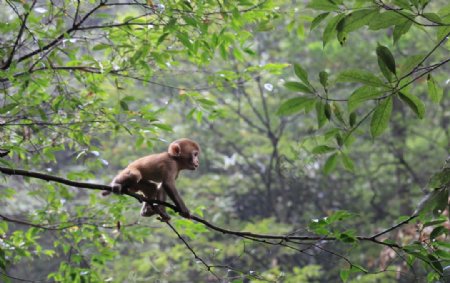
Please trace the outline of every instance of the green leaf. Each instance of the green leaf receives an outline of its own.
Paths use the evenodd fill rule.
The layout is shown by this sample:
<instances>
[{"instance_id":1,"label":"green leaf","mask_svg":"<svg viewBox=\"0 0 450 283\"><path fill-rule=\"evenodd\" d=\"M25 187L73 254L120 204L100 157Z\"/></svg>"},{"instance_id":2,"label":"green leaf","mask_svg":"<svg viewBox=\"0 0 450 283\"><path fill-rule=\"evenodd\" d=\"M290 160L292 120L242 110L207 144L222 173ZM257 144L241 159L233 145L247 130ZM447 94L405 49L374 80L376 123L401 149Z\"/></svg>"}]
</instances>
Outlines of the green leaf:
<instances>
[{"instance_id":1,"label":"green leaf","mask_svg":"<svg viewBox=\"0 0 450 283\"><path fill-rule=\"evenodd\" d=\"M354 168L354 164L352 160L347 154L343 153L341 154L342 160L342 164L343 162L344 168L352 172L354 172L355 166Z\"/></svg>"},{"instance_id":2,"label":"green leaf","mask_svg":"<svg viewBox=\"0 0 450 283\"><path fill-rule=\"evenodd\" d=\"M334 34L336 34L336 29L338 24L343 17L345 17L345 14L338 14L338 15L334 17L329 21L328 22L325 28L322 36L323 46L325 47Z\"/></svg>"},{"instance_id":3,"label":"green leaf","mask_svg":"<svg viewBox=\"0 0 450 283\"><path fill-rule=\"evenodd\" d=\"M423 119L425 111L425 107L421 100L414 96L405 92L400 92L399 95L400 99L406 103L420 119Z\"/></svg>"},{"instance_id":4,"label":"green leaf","mask_svg":"<svg viewBox=\"0 0 450 283\"><path fill-rule=\"evenodd\" d=\"M4 114L13 109L20 104L16 103L9 103L11 104L6 104L6 105L0 108L0 114Z\"/></svg>"},{"instance_id":5,"label":"green leaf","mask_svg":"<svg viewBox=\"0 0 450 283\"><path fill-rule=\"evenodd\" d=\"M356 119L357 117L356 112L351 112L349 116L349 123L350 127L353 127L356 123Z\"/></svg>"},{"instance_id":6,"label":"green leaf","mask_svg":"<svg viewBox=\"0 0 450 283\"><path fill-rule=\"evenodd\" d=\"M428 20L434 23L442 24L442 20L439 15L438 15L435 13L422 13L421 15L427 19Z\"/></svg>"},{"instance_id":7,"label":"green leaf","mask_svg":"<svg viewBox=\"0 0 450 283\"><path fill-rule=\"evenodd\" d=\"M386 29L387 28L394 25L401 24L404 22L404 16L400 15L396 12L392 11L387 11L379 14L374 17L372 17L370 22L369 23L369 29L374 30ZM414 15L411 15L411 18L414 18Z\"/></svg>"},{"instance_id":8,"label":"green leaf","mask_svg":"<svg viewBox=\"0 0 450 283\"><path fill-rule=\"evenodd\" d=\"M443 268L440 262L440 260L433 255L432 254L428 254L429 262L432 267L441 274L442 274L443 270Z\"/></svg>"},{"instance_id":9,"label":"green leaf","mask_svg":"<svg viewBox=\"0 0 450 283\"><path fill-rule=\"evenodd\" d=\"M387 67L388 70L394 74L396 74L396 65L394 57L388 48L384 46L380 45L378 45L376 49L376 53L378 58L378 64L381 70L383 71L383 67ZM385 76L389 81L390 79L389 74L385 74Z\"/></svg>"},{"instance_id":10,"label":"green leaf","mask_svg":"<svg viewBox=\"0 0 450 283\"><path fill-rule=\"evenodd\" d=\"M443 259L447 261L450 261L450 252L443 250L436 250L435 253L440 259ZM450 274L448 273L446 277L444 278L450 278ZM448 265L447 267L446 270L450 269ZM450 270L448 271L447 272L450 272Z\"/></svg>"},{"instance_id":11,"label":"green leaf","mask_svg":"<svg viewBox=\"0 0 450 283\"><path fill-rule=\"evenodd\" d=\"M414 257L415 258L421 259L423 261L428 264L429 263L429 259L424 255L419 252L417 252L413 250L405 249L406 253Z\"/></svg>"},{"instance_id":12,"label":"green leaf","mask_svg":"<svg viewBox=\"0 0 450 283\"><path fill-rule=\"evenodd\" d=\"M339 156L338 153L334 153L327 159L324 165L323 170L325 174L329 174L330 173L335 169L338 159Z\"/></svg>"},{"instance_id":13,"label":"green leaf","mask_svg":"<svg viewBox=\"0 0 450 283\"><path fill-rule=\"evenodd\" d=\"M312 0L307 6L307 8L310 8L316 10L331 11L335 11L339 9L339 7L331 1L329 0Z\"/></svg>"},{"instance_id":14,"label":"green leaf","mask_svg":"<svg viewBox=\"0 0 450 283\"><path fill-rule=\"evenodd\" d=\"M381 79L369 72L362 70L347 70L342 72L338 75L338 76L336 80L338 82L355 82L362 83L366 85L375 86L384 86L384 84L381 80Z\"/></svg>"},{"instance_id":15,"label":"green leaf","mask_svg":"<svg viewBox=\"0 0 450 283\"><path fill-rule=\"evenodd\" d=\"M366 273L368 273L368 270L360 265L353 263L352 269L357 269L359 271Z\"/></svg>"},{"instance_id":16,"label":"green leaf","mask_svg":"<svg viewBox=\"0 0 450 283\"><path fill-rule=\"evenodd\" d=\"M314 99L305 97L296 97L283 102L277 111L277 115L281 115L282 116L287 115L291 115L299 112L303 110L312 104L313 106L315 102L315 100Z\"/></svg>"},{"instance_id":17,"label":"green leaf","mask_svg":"<svg viewBox=\"0 0 450 283\"><path fill-rule=\"evenodd\" d=\"M370 128L372 137L376 137L382 134L383 132L387 127L388 126L392 111L393 107L393 101L392 96L391 96L378 103L380 104L376 107L372 117Z\"/></svg>"},{"instance_id":18,"label":"green leaf","mask_svg":"<svg viewBox=\"0 0 450 283\"><path fill-rule=\"evenodd\" d=\"M355 214L345 210L338 210L336 211L335 211L330 215L326 218L326 222L329 224L335 223L341 221L347 220L353 218L355 218Z\"/></svg>"},{"instance_id":19,"label":"green leaf","mask_svg":"<svg viewBox=\"0 0 450 283\"><path fill-rule=\"evenodd\" d=\"M330 104L326 103L325 105L324 112L325 115L328 120L332 119L331 118L331 115L332 113Z\"/></svg>"},{"instance_id":20,"label":"green leaf","mask_svg":"<svg viewBox=\"0 0 450 283\"><path fill-rule=\"evenodd\" d=\"M306 104L304 108L305 113L309 113L311 111L315 108L315 105L317 101L318 100L314 99L311 98Z\"/></svg>"},{"instance_id":21,"label":"green leaf","mask_svg":"<svg viewBox=\"0 0 450 283\"><path fill-rule=\"evenodd\" d=\"M335 116L341 123L345 124L344 118L343 117L343 113L341 109L341 108L337 102L333 102L332 105L332 109Z\"/></svg>"},{"instance_id":22,"label":"green leaf","mask_svg":"<svg viewBox=\"0 0 450 283\"><path fill-rule=\"evenodd\" d=\"M129 107L125 100L120 100L119 102L120 106L122 109L123 110L128 111L129 109Z\"/></svg>"},{"instance_id":23,"label":"green leaf","mask_svg":"<svg viewBox=\"0 0 450 283\"><path fill-rule=\"evenodd\" d=\"M440 219L428 221L423 223L423 227L426 227L438 225L444 223L448 221L446 217L443 217Z\"/></svg>"},{"instance_id":24,"label":"green leaf","mask_svg":"<svg viewBox=\"0 0 450 283\"><path fill-rule=\"evenodd\" d=\"M306 93L313 93L313 91L307 86L299 82L291 81L287 82L286 82L284 86L288 89L292 91L296 91Z\"/></svg>"},{"instance_id":25,"label":"green leaf","mask_svg":"<svg viewBox=\"0 0 450 283\"><path fill-rule=\"evenodd\" d=\"M196 100L198 102L204 106L205 107L210 108L211 106L215 106L216 104L217 103L209 99L204 98L200 98Z\"/></svg>"},{"instance_id":26,"label":"green leaf","mask_svg":"<svg viewBox=\"0 0 450 283\"><path fill-rule=\"evenodd\" d=\"M442 41L445 37L447 37L450 32L450 26L442 26L437 29L436 38L438 42Z\"/></svg>"},{"instance_id":27,"label":"green leaf","mask_svg":"<svg viewBox=\"0 0 450 283\"><path fill-rule=\"evenodd\" d=\"M326 13L322 13L315 17L311 23L310 29L311 31L316 27L331 13L327 12L324 12Z\"/></svg>"},{"instance_id":28,"label":"green leaf","mask_svg":"<svg viewBox=\"0 0 450 283\"><path fill-rule=\"evenodd\" d=\"M330 232L327 226L328 226L328 222L323 219L318 219L320 220L315 220L311 221L308 225L308 229L313 232L320 235L326 235L330 233Z\"/></svg>"},{"instance_id":29,"label":"green leaf","mask_svg":"<svg viewBox=\"0 0 450 283\"><path fill-rule=\"evenodd\" d=\"M191 16L186 15L182 15L183 20L184 20L187 25L192 25L190 26L196 27L198 26L198 22L197 22L196 18L195 18Z\"/></svg>"},{"instance_id":30,"label":"green leaf","mask_svg":"<svg viewBox=\"0 0 450 283\"><path fill-rule=\"evenodd\" d=\"M376 88L369 86L362 86L354 91L349 98L347 103L348 109L349 112L353 112L360 104L366 101L374 99L379 97L382 93L381 91Z\"/></svg>"},{"instance_id":31,"label":"green leaf","mask_svg":"<svg viewBox=\"0 0 450 283\"><path fill-rule=\"evenodd\" d=\"M310 85L310 83L308 79L308 75L306 71L302 68L300 64L294 63L294 71L296 75L301 81L307 85Z\"/></svg>"},{"instance_id":32,"label":"green leaf","mask_svg":"<svg viewBox=\"0 0 450 283\"><path fill-rule=\"evenodd\" d=\"M354 243L358 241L356 237L345 232L341 233L340 232L337 236L338 240L339 240L345 243Z\"/></svg>"},{"instance_id":33,"label":"green leaf","mask_svg":"<svg viewBox=\"0 0 450 283\"><path fill-rule=\"evenodd\" d=\"M340 148L341 147L343 146L343 139L341 135L339 134L341 133L337 133L335 136L336 142Z\"/></svg>"},{"instance_id":34,"label":"green leaf","mask_svg":"<svg viewBox=\"0 0 450 283\"><path fill-rule=\"evenodd\" d=\"M348 32L344 31L342 28L343 25L342 24L344 19L338 23L336 30L337 30L337 38L339 43L343 46L347 40Z\"/></svg>"},{"instance_id":35,"label":"green leaf","mask_svg":"<svg viewBox=\"0 0 450 283\"><path fill-rule=\"evenodd\" d=\"M164 33L159 37L157 42L156 45L157 46L158 46L166 39L169 34L170 33L165 32L167 33Z\"/></svg>"},{"instance_id":36,"label":"green leaf","mask_svg":"<svg viewBox=\"0 0 450 283\"><path fill-rule=\"evenodd\" d=\"M186 32L180 32L176 33L176 35L179 40L188 50L192 50L193 46L191 42L189 34Z\"/></svg>"},{"instance_id":37,"label":"green leaf","mask_svg":"<svg viewBox=\"0 0 450 283\"><path fill-rule=\"evenodd\" d=\"M428 74L427 78L428 94L432 102L433 101L435 103L440 103L441 100L443 96L443 91L438 85L434 79L431 74Z\"/></svg>"},{"instance_id":38,"label":"green leaf","mask_svg":"<svg viewBox=\"0 0 450 283\"><path fill-rule=\"evenodd\" d=\"M396 44L402 35L406 34L412 26L413 22L407 19L404 19L406 20L402 23L398 24L395 25L393 33L393 40L394 44Z\"/></svg>"},{"instance_id":39,"label":"green leaf","mask_svg":"<svg viewBox=\"0 0 450 283\"><path fill-rule=\"evenodd\" d=\"M325 145L319 145L312 149L312 153L315 154L322 154L331 152L336 150L336 148Z\"/></svg>"},{"instance_id":40,"label":"green leaf","mask_svg":"<svg viewBox=\"0 0 450 283\"><path fill-rule=\"evenodd\" d=\"M428 183L428 187L433 188L440 188L444 186L450 185L450 168L444 168L442 171L437 173L433 175Z\"/></svg>"},{"instance_id":41,"label":"green leaf","mask_svg":"<svg viewBox=\"0 0 450 283\"><path fill-rule=\"evenodd\" d=\"M316 103L316 113L318 125L318 128L320 128L326 123L327 119L327 118L325 115L325 105L322 101L318 100Z\"/></svg>"},{"instance_id":42,"label":"green leaf","mask_svg":"<svg viewBox=\"0 0 450 283\"><path fill-rule=\"evenodd\" d=\"M450 242L444 241L436 241L432 244L438 246L440 246L438 247L445 249L449 249L450 251Z\"/></svg>"},{"instance_id":43,"label":"green leaf","mask_svg":"<svg viewBox=\"0 0 450 283\"><path fill-rule=\"evenodd\" d=\"M347 33L356 30L369 23L374 16L378 14L378 10L376 9L361 9L363 10L358 10L347 15L345 17L341 22L342 26L342 31L347 32Z\"/></svg>"},{"instance_id":44,"label":"green leaf","mask_svg":"<svg viewBox=\"0 0 450 283\"><path fill-rule=\"evenodd\" d=\"M437 226L439 227L435 227L430 234L430 240L432 240L438 237L443 234L447 234L447 228L446 228L442 226Z\"/></svg>"},{"instance_id":45,"label":"green leaf","mask_svg":"<svg viewBox=\"0 0 450 283\"><path fill-rule=\"evenodd\" d=\"M433 214L436 216L437 216L441 215L448 206L448 199L449 195L448 188L443 188L441 192L437 197L436 205L435 206L433 210Z\"/></svg>"},{"instance_id":46,"label":"green leaf","mask_svg":"<svg viewBox=\"0 0 450 283\"><path fill-rule=\"evenodd\" d=\"M162 129L162 130L171 132L173 130L171 126L167 124L161 123L152 123L151 125L160 129Z\"/></svg>"},{"instance_id":47,"label":"green leaf","mask_svg":"<svg viewBox=\"0 0 450 283\"><path fill-rule=\"evenodd\" d=\"M406 10L411 10L411 6L409 1L407 0L393 0L393 3L401 8L405 9Z\"/></svg>"},{"instance_id":48,"label":"green leaf","mask_svg":"<svg viewBox=\"0 0 450 283\"><path fill-rule=\"evenodd\" d=\"M98 51L98 50L102 50L112 47L108 44L99 44L95 46L94 45L93 50Z\"/></svg>"},{"instance_id":49,"label":"green leaf","mask_svg":"<svg viewBox=\"0 0 450 283\"><path fill-rule=\"evenodd\" d=\"M415 213L418 213L423 214L436 209L437 208L442 208L442 204L443 202L445 207L448 197L448 190L445 188L439 188L441 189L436 189L432 191L432 192L428 194L420 201L416 210Z\"/></svg>"},{"instance_id":50,"label":"green leaf","mask_svg":"<svg viewBox=\"0 0 450 283\"><path fill-rule=\"evenodd\" d=\"M321 71L319 74L319 80L321 84L324 88L326 91L328 84L328 80L329 74L325 71Z\"/></svg>"},{"instance_id":51,"label":"green leaf","mask_svg":"<svg viewBox=\"0 0 450 283\"><path fill-rule=\"evenodd\" d=\"M340 272L340 277L343 283L344 281L344 283L347 282L350 274L350 270L348 269L341 269Z\"/></svg>"}]
</instances>

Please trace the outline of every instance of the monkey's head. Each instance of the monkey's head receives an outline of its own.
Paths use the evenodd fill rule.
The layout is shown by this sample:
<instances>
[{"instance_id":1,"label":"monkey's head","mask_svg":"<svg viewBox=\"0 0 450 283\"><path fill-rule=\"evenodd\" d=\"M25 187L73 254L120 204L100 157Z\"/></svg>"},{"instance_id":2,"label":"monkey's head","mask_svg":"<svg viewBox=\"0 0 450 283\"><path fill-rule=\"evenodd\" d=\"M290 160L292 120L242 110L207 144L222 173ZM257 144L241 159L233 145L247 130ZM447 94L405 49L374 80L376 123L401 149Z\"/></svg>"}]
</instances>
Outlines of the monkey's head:
<instances>
[{"instance_id":1,"label":"monkey's head","mask_svg":"<svg viewBox=\"0 0 450 283\"><path fill-rule=\"evenodd\" d=\"M168 150L169 155L175 158L179 161L182 166L182 169L195 170L199 167L199 163L200 147L195 141L185 138L174 141L170 144Z\"/></svg>"}]
</instances>

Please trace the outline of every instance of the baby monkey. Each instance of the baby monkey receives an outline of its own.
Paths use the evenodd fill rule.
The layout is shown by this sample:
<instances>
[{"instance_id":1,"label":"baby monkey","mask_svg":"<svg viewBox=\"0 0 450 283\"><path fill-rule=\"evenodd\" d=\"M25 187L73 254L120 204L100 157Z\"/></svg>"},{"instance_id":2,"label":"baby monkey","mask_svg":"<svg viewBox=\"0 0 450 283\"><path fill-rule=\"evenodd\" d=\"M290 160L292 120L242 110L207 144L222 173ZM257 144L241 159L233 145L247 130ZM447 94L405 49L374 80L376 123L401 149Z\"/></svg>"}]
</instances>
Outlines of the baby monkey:
<instances>
[{"instance_id":1,"label":"baby monkey","mask_svg":"<svg viewBox=\"0 0 450 283\"><path fill-rule=\"evenodd\" d=\"M166 194L170 197L179 210L181 215L190 219L191 216L189 211L176 189L175 182L181 170L196 170L199 166L199 161L200 147L195 141L185 138L174 141L170 144L167 152L149 155L136 160L131 163L113 179L111 185L113 193L121 194L126 191L135 192L140 191L147 199L154 199L162 201L166 201ZM158 213L162 221L169 221L170 217L167 213L164 206L158 205L154 205L144 202L141 211L141 216L148 217ZM104 191L102 195L108 195L110 191Z\"/></svg>"}]
</instances>

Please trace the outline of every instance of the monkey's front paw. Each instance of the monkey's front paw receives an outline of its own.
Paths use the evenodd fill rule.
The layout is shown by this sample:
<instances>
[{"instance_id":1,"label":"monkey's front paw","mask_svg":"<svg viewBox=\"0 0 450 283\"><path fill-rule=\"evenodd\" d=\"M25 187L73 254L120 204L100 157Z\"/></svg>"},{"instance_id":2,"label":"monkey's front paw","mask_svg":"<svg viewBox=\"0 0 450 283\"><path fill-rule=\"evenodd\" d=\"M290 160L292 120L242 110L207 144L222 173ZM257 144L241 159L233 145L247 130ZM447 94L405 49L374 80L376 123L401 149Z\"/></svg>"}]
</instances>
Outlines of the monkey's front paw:
<instances>
[{"instance_id":1,"label":"monkey's front paw","mask_svg":"<svg viewBox=\"0 0 450 283\"><path fill-rule=\"evenodd\" d=\"M161 216L157 217L158 220L162 222L169 222L171 219L172 218L168 215L159 215Z\"/></svg>"},{"instance_id":2,"label":"monkey's front paw","mask_svg":"<svg viewBox=\"0 0 450 283\"><path fill-rule=\"evenodd\" d=\"M191 219L191 215L189 210L184 210L180 212L180 215L186 218Z\"/></svg>"},{"instance_id":3,"label":"monkey's front paw","mask_svg":"<svg viewBox=\"0 0 450 283\"><path fill-rule=\"evenodd\" d=\"M118 194L123 194L123 189L122 185L118 184L113 184L112 186L111 184L112 191L113 193Z\"/></svg>"}]
</instances>

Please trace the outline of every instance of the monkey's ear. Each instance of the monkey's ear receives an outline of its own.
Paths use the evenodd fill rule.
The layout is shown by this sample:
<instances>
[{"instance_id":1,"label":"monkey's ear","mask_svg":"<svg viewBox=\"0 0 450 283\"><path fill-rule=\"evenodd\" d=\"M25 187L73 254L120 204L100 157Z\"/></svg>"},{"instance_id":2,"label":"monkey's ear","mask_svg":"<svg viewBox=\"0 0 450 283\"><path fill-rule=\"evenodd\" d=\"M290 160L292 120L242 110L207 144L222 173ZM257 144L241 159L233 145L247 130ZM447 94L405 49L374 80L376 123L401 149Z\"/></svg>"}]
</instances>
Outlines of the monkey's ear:
<instances>
[{"instance_id":1,"label":"monkey's ear","mask_svg":"<svg viewBox=\"0 0 450 283\"><path fill-rule=\"evenodd\" d=\"M173 143L169 145L168 152L170 156L180 156L181 152L181 148L178 143Z\"/></svg>"}]
</instances>

